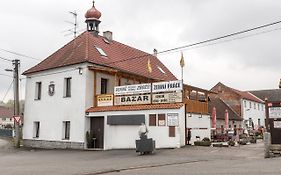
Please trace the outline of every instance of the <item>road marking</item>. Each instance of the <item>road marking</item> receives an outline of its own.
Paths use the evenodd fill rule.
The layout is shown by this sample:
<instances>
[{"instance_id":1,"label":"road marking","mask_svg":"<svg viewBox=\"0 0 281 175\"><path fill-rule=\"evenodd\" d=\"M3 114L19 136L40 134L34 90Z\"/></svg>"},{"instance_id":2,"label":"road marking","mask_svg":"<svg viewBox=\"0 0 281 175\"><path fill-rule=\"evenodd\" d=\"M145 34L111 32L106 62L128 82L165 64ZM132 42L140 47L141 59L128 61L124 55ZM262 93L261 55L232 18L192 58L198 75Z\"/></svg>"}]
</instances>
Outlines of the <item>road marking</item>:
<instances>
[{"instance_id":1,"label":"road marking","mask_svg":"<svg viewBox=\"0 0 281 175\"><path fill-rule=\"evenodd\" d=\"M167 163L151 165L145 165L132 167L115 169L110 169L98 171L90 173L82 174L83 175L98 175L111 173L124 171L137 170L151 168L161 167L165 166L169 166L185 164L195 163L209 161L207 160L196 160L194 161L185 161L179 162Z\"/></svg>"}]
</instances>

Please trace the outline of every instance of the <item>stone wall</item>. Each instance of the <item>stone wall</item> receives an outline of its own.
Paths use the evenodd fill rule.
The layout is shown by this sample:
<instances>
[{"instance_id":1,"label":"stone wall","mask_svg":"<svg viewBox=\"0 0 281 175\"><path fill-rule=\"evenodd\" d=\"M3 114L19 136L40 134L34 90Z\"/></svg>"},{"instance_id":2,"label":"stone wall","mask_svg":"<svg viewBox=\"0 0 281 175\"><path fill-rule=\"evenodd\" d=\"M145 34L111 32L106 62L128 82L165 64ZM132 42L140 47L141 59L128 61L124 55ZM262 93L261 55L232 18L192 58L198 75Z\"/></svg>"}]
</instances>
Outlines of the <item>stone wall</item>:
<instances>
[{"instance_id":1,"label":"stone wall","mask_svg":"<svg viewBox=\"0 0 281 175\"><path fill-rule=\"evenodd\" d=\"M84 143L80 142L69 142L55 141L37 140L32 140L24 139L23 141L23 145L26 147L36 148L51 149L84 149Z\"/></svg>"}]
</instances>

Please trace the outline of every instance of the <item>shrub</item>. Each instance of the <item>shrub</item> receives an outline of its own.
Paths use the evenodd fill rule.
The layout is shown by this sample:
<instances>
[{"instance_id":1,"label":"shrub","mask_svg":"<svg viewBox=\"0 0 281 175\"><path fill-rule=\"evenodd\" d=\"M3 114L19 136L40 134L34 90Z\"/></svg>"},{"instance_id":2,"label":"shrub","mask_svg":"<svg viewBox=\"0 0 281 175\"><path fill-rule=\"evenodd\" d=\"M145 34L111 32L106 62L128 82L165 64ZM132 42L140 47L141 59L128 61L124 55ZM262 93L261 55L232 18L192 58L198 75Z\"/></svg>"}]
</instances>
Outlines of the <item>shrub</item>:
<instances>
[{"instance_id":1,"label":"shrub","mask_svg":"<svg viewBox=\"0 0 281 175\"><path fill-rule=\"evenodd\" d=\"M88 131L86 133L87 147L88 148L93 148L93 133Z\"/></svg>"},{"instance_id":2,"label":"shrub","mask_svg":"<svg viewBox=\"0 0 281 175\"><path fill-rule=\"evenodd\" d=\"M231 146L235 146L235 142L231 140L229 142L228 140L228 145Z\"/></svg>"},{"instance_id":3,"label":"shrub","mask_svg":"<svg viewBox=\"0 0 281 175\"><path fill-rule=\"evenodd\" d=\"M205 139L204 137L202 141L205 142L210 142L211 140L207 137L205 137Z\"/></svg>"}]
</instances>

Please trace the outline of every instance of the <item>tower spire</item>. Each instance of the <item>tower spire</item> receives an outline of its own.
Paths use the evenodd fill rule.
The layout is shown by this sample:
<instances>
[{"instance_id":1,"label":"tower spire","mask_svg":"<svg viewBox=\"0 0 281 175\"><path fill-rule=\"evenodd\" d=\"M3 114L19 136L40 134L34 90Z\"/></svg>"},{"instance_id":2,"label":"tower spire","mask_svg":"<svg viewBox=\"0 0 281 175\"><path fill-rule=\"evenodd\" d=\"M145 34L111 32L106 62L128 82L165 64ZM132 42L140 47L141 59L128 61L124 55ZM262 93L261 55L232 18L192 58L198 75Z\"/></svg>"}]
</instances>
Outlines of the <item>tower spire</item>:
<instances>
[{"instance_id":1,"label":"tower spire","mask_svg":"<svg viewBox=\"0 0 281 175\"><path fill-rule=\"evenodd\" d=\"M101 12L96 9L95 6L95 1L93 0L93 4L92 8L87 11L85 15L86 21L85 21L87 24L87 31L91 32L96 35L98 35L99 31L99 25L101 21L99 19L101 16Z\"/></svg>"}]
</instances>

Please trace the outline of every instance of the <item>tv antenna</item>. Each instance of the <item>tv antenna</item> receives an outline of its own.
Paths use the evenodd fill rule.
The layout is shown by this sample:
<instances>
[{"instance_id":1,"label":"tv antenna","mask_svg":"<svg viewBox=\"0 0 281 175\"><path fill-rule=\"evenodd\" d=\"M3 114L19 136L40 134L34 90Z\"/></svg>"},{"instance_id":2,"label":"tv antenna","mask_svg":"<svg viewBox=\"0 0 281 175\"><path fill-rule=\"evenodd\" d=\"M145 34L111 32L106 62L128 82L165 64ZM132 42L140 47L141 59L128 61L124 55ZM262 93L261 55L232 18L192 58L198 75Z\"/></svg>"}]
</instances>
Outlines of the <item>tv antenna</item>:
<instances>
[{"instance_id":1,"label":"tv antenna","mask_svg":"<svg viewBox=\"0 0 281 175\"><path fill-rule=\"evenodd\" d=\"M66 21L65 22L70 24L74 26L74 27L65 31L62 32L69 32L73 33L75 39L77 35L77 25L78 27L77 20L77 15L76 11L69 11L70 14L73 15L74 19L74 22Z\"/></svg>"}]
</instances>

